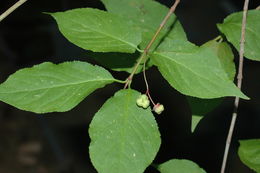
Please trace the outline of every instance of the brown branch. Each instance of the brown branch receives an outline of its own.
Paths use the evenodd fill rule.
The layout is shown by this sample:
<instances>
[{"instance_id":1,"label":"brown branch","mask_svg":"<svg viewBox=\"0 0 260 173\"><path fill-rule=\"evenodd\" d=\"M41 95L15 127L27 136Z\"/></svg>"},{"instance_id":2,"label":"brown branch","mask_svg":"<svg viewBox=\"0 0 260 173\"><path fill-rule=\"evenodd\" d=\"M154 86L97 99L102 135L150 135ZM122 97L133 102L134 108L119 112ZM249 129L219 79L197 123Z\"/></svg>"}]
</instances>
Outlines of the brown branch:
<instances>
[{"instance_id":1,"label":"brown branch","mask_svg":"<svg viewBox=\"0 0 260 173\"><path fill-rule=\"evenodd\" d=\"M167 14L161 23L156 32L149 43L148 44L144 50L144 51L138 61L134 67L132 72L127 79L127 81L124 87L125 89L130 84L132 80L135 73L136 73L137 69L143 60L145 60L146 57L149 52L150 49L156 39L158 35L161 31L167 22L170 17L173 12L174 14L174 12L180 1L181 0L175 0L175 2L172 6Z\"/></svg>"},{"instance_id":2,"label":"brown branch","mask_svg":"<svg viewBox=\"0 0 260 173\"><path fill-rule=\"evenodd\" d=\"M245 0L244 3L243 11L243 15L241 31L240 49L239 52L239 66L237 78L237 86L240 90L241 89L243 74L243 70L244 52L245 39L246 25L247 14L248 8L249 0ZM221 170L221 173L224 173L225 171L226 164L229 150L231 142L234 129L237 117L238 108L239 104L239 97L236 97L235 100L234 104L234 108L232 116L232 118L228 134L226 141L226 144L223 159Z\"/></svg>"},{"instance_id":3,"label":"brown branch","mask_svg":"<svg viewBox=\"0 0 260 173\"><path fill-rule=\"evenodd\" d=\"M3 13L0 15L0 22L10 14L24 3L28 0L20 0L17 2L7 10Z\"/></svg>"}]
</instances>

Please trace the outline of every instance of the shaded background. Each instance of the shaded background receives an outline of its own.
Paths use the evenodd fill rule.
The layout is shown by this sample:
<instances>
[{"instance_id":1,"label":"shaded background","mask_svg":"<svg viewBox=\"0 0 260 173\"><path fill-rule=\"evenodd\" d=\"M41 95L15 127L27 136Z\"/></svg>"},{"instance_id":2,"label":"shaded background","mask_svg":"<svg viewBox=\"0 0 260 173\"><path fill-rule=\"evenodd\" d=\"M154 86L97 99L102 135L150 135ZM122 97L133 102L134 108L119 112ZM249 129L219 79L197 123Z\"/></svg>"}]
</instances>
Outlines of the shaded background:
<instances>
[{"instance_id":1,"label":"shaded background","mask_svg":"<svg viewBox=\"0 0 260 173\"><path fill-rule=\"evenodd\" d=\"M52 113L41 115L19 110L4 103L0 102L0 173L97 173L89 161L88 150L89 141L88 126L93 116L109 96L122 87L122 85L113 84L96 91L71 111L64 113ZM54 12L83 7L92 7L105 9L99 0L30 0L0 23L0 82L4 81L10 74L21 68L27 67L47 61L57 63L76 59L84 61L95 62L86 56L84 51L70 43L59 33L55 21L49 16L41 12ZM205 117L199 124L194 134L190 133L191 113L185 97L170 87L154 67L147 72L153 97L165 105L166 111L161 115L156 117L162 137L162 145L154 163L160 163L173 158L183 158L195 161L209 173L219 173L227 133L232 111L233 99L228 98L216 109ZM242 10L243 0L183 0L175 13L183 25L190 41L199 45L219 35L215 24L221 22L230 13ZM242 164L237 155L238 139L260 138L260 94L259 90L260 86L259 76L260 72L260 63L246 60L244 73L243 90L251 99L250 101L242 101L239 110L239 115L229 156L226 173L254 173ZM136 79L132 86L143 93L145 89L141 75L137 75ZM11 0L0 0L0 14L17 1ZM256 8L260 4L260 0L251 0L250 9ZM126 73L114 73L114 76L123 79L127 77ZM173 2L169 0L160 0L163 4L170 6ZM149 167L146 172L152 173L157 171Z\"/></svg>"}]
</instances>

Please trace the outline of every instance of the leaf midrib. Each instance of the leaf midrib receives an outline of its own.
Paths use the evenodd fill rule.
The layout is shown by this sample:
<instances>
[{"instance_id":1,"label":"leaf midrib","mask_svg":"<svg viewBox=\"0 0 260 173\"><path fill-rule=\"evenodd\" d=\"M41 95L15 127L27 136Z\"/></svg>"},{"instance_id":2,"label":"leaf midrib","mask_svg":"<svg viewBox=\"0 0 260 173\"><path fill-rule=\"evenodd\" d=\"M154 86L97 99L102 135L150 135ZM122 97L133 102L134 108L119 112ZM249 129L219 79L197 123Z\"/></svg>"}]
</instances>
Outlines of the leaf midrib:
<instances>
[{"instance_id":1,"label":"leaf midrib","mask_svg":"<svg viewBox=\"0 0 260 173\"><path fill-rule=\"evenodd\" d=\"M170 60L171 61L172 61L181 66L182 66L189 71L203 79L207 80L208 81L213 84L217 85L218 86L223 86L217 82L215 84L215 80L213 81L209 80L209 79L202 76L194 71L191 70L191 69L184 65L178 62L173 59L168 57L168 56L158 53L157 52L158 55ZM220 78L222 82L224 80Z\"/></svg>"},{"instance_id":2,"label":"leaf midrib","mask_svg":"<svg viewBox=\"0 0 260 173\"><path fill-rule=\"evenodd\" d=\"M90 31L98 33L102 35L102 34L106 36L110 37L116 40L118 40L126 44L131 46L132 47L136 49L137 47L131 43L127 42L124 40L120 39L120 37L116 37L107 33L103 32L99 30L95 30L91 28L87 25L81 24L83 23L77 23L79 22L73 20L71 21L82 26L85 28L89 29Z\"/></svg>"},{"instance_id":3,"label":"leaf midrib","mask_svg":"<svg viewBox=\"0 0 260 173\"><path fill-rule=\"evenodd\" d=\"M60 85L56 85L52 87L45 87L39 88L28 90L29 89L25 90L20 90L9 92L0 92L2 94L16 93L25 92L31 92L41 90L53 89L63 87L71 86L76 85L80 85L86 83L97 82L101 82L99 81L103 82L102 84L107 82L109 81L113 82L111 81L115 81L115 79L100 79L98 80L89 80L75 83L71 83Z\"/></svg>"}]
</instances>

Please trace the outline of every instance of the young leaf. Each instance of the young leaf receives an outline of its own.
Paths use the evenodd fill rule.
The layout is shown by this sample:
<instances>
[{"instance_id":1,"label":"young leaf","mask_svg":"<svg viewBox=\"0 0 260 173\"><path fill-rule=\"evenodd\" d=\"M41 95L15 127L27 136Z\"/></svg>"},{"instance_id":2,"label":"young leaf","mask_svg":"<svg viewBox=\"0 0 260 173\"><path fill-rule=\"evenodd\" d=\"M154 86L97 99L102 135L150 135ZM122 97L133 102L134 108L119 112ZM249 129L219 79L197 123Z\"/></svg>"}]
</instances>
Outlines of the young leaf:
<instances>
[{"instance_id":1,"label":"young leaf","mask_svg":"<svg viewBox=\"0 0 260 173\"><path fill-rule=\"evenodd\" d=\"M151 0L101 0L104 4L107 10L112 13L123 16L131 23L135 25L138 30L142 32L142 42L140 46L142 49L145 48L148 43L154 35L156 30L169 10L167 7L155 1ZM172 29L176 32L178 36L186 39L186 35L181 25L177 20L175 15L172 15L171 17L159 35L152 47L151 50L155 48L168 31Z\"/></svg>"},{"instance_id":2,"label":"young leaf","mask_svg":"<svg viewBox=\"0 0 260 173\"><path fill-rule=\"evenodd\" d=\"M189 160L181 159L173 159L159 165L157 169L161 172L159 173L207 173L195 163Z\"/></svg>"},{"instance_id":3,"label":"young leaf","mask_svg":"<svg viewBox=\"0 0 260 173\"><path fill-rule=\"evenodd\" d=\"M23 110L30 111L37 113L60 112L68 111L74 107L93 91L115 81L108 71L100 67L83 62L75 61L73 62L67 62L56 65L48 62L33 66L32 68L26 68L18 71L9 77L4 83L0 85L0 100L11 105Z\"/></svg>"},{"instance_id":4,"label":"young leaf","mask_svg":"<svg viewBox=\"0 0 260 173\"><path fill-rule=\"evenodd\" d=\"M174 46L176 44L174 40L166 38L162 44L152 55L152 62L157 66L164 77L170 84L173 87L183 94L196 97L203 98L217 98L227 96L237 96L248 100L248 97L243 94L228 77L225 71L222 66L218 57L215 52L206 46L198 47L192 44L187 41L183 41L177 40L179 46Z\"/></svg>"},{"instance_id":5,"label":"young leaf","mask_svg":"<svg viewBox=\"0 0 260 173\"><path fill-rule=\"evenodd\" d=\"M157 125L150 108L145 109L141 108L136 105L136 100L141 94L134 90L129 89L125 90L121 90L116 93L114 97L110 98L95 115L90 125L89 132L91 139L91 143L89 148L91 161L99 173L142 173L145 169L153 160L160 147L160 134Z\"/></svg>"},{"instance_id":6,"label":"young leaf","mask_svg":"<svg viewBox=\"0 0 260 173\"><path fill-rule=\"evenodd\" d=\"M64 12L50 13L54 17L58 24L60 30L63 35L71 42L80 47L84 49L89 50L96 52L119 52L134 53L138 45L141 41L141 33L135 29L124 19L115 15L101 10L88 8L82 8L80 9L69 10Z\"/></svg>"},{"instance_id":7,"label":"young leaf","mask_svg":"<svg viewBox=\"0 0 260 173\"><path fill-rule=\"evenodd\" d=\"M260 139L252 139L248 140L240 140L240 146L238 152L240 158L242 162L250 168L258 173L260 173Z\"/></svg>"},{"instance_id":8,"label":"young leaf","mask_svg":"<svg viewBox=\"0 0 260 173\"><path fill-rule=\"evenodd\" d=\"M247 16L246 31L245 40L246 38L245 45L245 57L249 59L254 60L260 61L260 37L259 33L260 29L260 10L249 10ZM224 33L228 40L228 41L232 43L239 52L240 46L241 31L242 19L242 13L244 12L237 12L239 13L234 13L230 15L226 18L222 24L218 24L218 29L223 33Z\"/></svg>"}]
</instances>

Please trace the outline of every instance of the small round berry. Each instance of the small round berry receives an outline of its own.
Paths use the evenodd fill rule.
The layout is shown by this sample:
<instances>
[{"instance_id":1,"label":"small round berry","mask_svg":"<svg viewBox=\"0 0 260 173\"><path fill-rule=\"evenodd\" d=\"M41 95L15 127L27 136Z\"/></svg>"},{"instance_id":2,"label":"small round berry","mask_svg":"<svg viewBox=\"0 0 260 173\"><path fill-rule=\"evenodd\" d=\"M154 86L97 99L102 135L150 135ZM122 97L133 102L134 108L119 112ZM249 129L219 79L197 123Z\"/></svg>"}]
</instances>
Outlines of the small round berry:
<instances>
[{"instance_id":1,"label":"small round berry","mask_svg":"<svg viewBox=\"0 0 260 173\"><path fill-rule=\"evenodd\" d=\"M150 102L147 96L148 95L143 94L140 96L139 97L136 101L137 105L140 107L142 107L146 109L148 107L149 107Z\"/></svg>"},{"instance_id":2,"label":"small round berry","mask_svg":"<svg viewBox=\"0 0 260 173\"><path fill-rule=\"evenodd\" d=\"M143 103L143 100L140 98L139 97L136 101L137 105L141 107L142 107Z\"/></svg>"},{"instance_id":3,"label":"small round berry","mask_svg":"<svg viewBox=\"0 0 260 173\"><path fill-rule=\"evenodd\" d=\"M147 99L148 100L144 100L143 103L142 107L146 109L147 108L149 107L150 103L151 102Z\"/></svg>"},{"instance_id":4,"label":"small round berry","mask_svg":"<svg viewBox=\"0 0 260 173\"><path fill-rule=\"evenodd\" d=\"M162 104L158 103L153 107L153 109L157 114L161 114L164 110L164 106Z\"/></svg>"}]
</instances>

